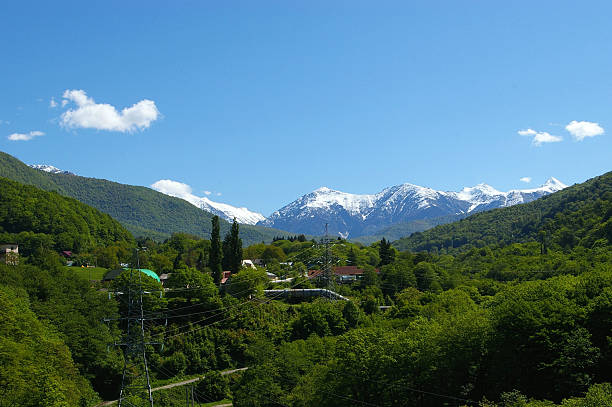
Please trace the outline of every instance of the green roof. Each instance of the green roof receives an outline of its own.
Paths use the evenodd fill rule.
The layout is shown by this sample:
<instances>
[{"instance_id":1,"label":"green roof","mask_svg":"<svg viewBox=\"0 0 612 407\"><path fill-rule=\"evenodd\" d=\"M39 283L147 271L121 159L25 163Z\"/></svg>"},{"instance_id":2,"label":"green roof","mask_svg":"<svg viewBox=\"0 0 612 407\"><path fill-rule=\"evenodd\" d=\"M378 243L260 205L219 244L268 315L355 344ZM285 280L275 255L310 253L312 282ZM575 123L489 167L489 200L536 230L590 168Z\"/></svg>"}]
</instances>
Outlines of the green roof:
<instances>
[{"instance_id":1,"label":"green roof","mask_svg":"<svg viewBox=\"0 0 612 407\"><path fill-rule=\"evenodd\" d=\"M158 276L154 271L147 269L135 269L133 270L137 270L153 278L159 282L161 282L159 277ZM124 268L124 270L129 270L129 268Z\"/></svg>"},{"instance_id":2,"label":"green roof","mask_svg":"<svg viewBox=\"0 0 612 407\"><path fill-rule=\"evenodd\" d=\"M112 270L106 273L103 279L104 281L111 280L115 279L117 277L124 271L126 271L130 269L128 268L122 268L124 269L120 269ZM145 274L159 282L160 282L160 280L156 273L154 271L147 269L133 269L139 271Z\"/></svg>"}]
</instances>

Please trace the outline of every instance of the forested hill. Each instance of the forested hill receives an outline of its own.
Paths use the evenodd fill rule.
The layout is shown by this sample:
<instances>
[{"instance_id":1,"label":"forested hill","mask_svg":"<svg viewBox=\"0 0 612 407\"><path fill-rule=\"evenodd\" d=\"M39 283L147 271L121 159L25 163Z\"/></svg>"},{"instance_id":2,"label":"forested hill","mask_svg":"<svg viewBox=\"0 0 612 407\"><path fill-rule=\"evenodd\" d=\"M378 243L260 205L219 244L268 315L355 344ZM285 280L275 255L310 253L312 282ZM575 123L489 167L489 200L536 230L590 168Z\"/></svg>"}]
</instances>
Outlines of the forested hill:
<instances>
[{"instance_id":1,"label":"forested hill","mask_svg":"<svg viewBox=\"0 0 612 407\"><path fill-rule=\"evenodd\" d=\"M23 254L42 246L59 250L69 250L78 252L90 249L95 246L117 243L132 243L134 239L130 233L117 221L95 209L74 199L65 197L53 192L44 191L35 187L21 184L4 178L0 178L0 239L5 243L18 243Z\"/></svg>"},{"instance_id":2,"label":"forested hill","mask_svg":"<svg viewBox=\"0 0 612 407\"><path fill-rule=\"evenodd\" d=\"M146 187L126 185L106 180L65 174L53 174L34 169L8 154L0 151L0 177L4 177L49 191L55 191L62 195L74 198L107 214L117 220L136 236L146 236L160 239L169 237L171 233L184 232L208 238L210 234L212 214L202 210L181 199L168 196ZM263 241L271 241L274 236L287 235L286 232L259 226L240 225L241 237L245 245ZM227 233L231 227L228 222L221 220L221 233Z\"/></svg>"},{"instance_id":3,"label":"forested hill","mask_svg":"<svg viewBox=\"0 0 612 407\"><path fill-rule=\"evenodd\" d=\"M488 245L504 245L532 241L540 241L544 247L556 246L563 248L571 248L575 246L590 248L596 245L609 245L612 241L612 171L600 176L529 203L480 213L454 223L442 225L421 233L415 233L409 237L398 240L394 244L399 250L426 251L443 249L453 251Z\"/></svg>"}]
</instances>

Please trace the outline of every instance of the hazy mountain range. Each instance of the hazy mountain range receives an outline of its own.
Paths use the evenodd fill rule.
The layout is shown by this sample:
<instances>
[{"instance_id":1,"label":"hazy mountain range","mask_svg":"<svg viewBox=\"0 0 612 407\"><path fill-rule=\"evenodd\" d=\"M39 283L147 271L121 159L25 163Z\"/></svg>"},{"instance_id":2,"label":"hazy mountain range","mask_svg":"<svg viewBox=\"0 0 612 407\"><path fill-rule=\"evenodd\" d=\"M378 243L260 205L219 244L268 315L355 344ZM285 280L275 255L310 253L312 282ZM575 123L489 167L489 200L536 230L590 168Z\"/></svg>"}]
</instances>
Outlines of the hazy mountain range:
<instances>
[{"instance_id":1,"label":"hazy mountain range","mask_svg":"<svg viewBox=\"0 0 612 407\"><path fill-rule=\"evenodd\" d=\"M241 224L256 225L285 230L291 233L302 233L316 236L324 233L324 225L328 224L328 233L348 238L372 237L386 234L394 238L408 235L413 232L427 229L432 226L465 217L473 213L491 209L505 207L528 202L557 191L567 186L552 176L542 186L532 189L514 190L503 192L483 183L456 191L442 191L407 183L386 188L376 194L353 194L322 187L299 198L271 214L268 218L245 207L238 207L194 195L189 186L172 180L160 180L150 186L156 191L182 199L203 210L216 215L231 222L234 218ZM30 167L54 174L73 174L49 165L34 165Z\"/></svg>"}]
</instances>

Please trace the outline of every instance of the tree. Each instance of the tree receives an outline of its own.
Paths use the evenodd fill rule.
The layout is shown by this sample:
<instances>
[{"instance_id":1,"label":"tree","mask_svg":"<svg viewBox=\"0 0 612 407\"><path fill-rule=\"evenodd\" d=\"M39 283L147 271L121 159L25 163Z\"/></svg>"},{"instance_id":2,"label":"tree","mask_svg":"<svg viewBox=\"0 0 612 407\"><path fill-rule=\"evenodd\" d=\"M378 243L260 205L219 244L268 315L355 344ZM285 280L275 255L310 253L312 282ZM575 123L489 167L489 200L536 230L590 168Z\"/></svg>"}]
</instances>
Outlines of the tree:
<instances>
[{"instance_id":1,"label":"tree","mask_svg":"<svg viewBox=\"0 0 612 407\"><path fill-rule=\"evenodd\" d=\"M242 240L239 236L239 226L235 217L229 234L227 234L223 243L223 265L225 269L232 271L232 273L237 273L240 271L242 264Z\"/></svg>"},{"instance_id":2,"label":"tree","mask_svg":"<svg viewBox=\"0 0 612 407\"><path fill-rule=\"evenodd\" d=\"M223 257L220 239L220 233L219 218L216 214L212 219L211 244L211 249L209 259L209 264L215 284L220 284L222 276L222 257Z\"/></svg>"},{"instance_id":3,"label":"tree","mask_svg":"<svg viewBox=\"0 0 612 407\"><path fill-rule=\"evenodd\" d=\"M395 252L391 245L390 241L387 241L384 237L380 242L379 249L379 253L380 261L379 266L383 266L389 264L393 262L395 258Z\"/></svg>"},{"instance_id":4,"label":"tree","mask_svg":"<svg viewBox=\"0 0 612 407\"><path fill-rule=\"evenodd\" d=\"M238 298L245 298L251 296L259 296L263 294L264 286L268 279L264 271L259 269L255 269L245 268L236 274L232 274L229 283L224 286L228 293Z\"/></svg>"},{"instance_id":5,"label":"tree","mask_svg":"<svg viewBox=\"0 0 612 407\"><path fill-rule=\"evenodd\" d=\"M347 265L352 266L356 266L357 264L357 254L355 251L354 247L351 247L348 253L347 258Z\"/></svg>"}]
</instances>

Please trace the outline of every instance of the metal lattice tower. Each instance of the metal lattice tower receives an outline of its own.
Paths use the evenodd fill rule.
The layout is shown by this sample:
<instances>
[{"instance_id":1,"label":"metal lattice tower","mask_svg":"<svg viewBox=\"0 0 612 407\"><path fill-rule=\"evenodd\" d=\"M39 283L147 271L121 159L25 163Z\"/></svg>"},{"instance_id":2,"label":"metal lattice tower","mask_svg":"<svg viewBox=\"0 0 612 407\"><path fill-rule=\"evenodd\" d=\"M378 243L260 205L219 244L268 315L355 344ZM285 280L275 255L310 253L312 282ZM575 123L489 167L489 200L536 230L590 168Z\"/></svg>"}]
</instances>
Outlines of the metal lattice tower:
<instances>
[{"instance_id":1,"label":"metal lattice tower","mask_svg":"<svg viewBox=\"0 0 612 407\"><path fill-rule=\"evenodd\" d=\"M325 250L323 260L323 276L325 284L325 288L331 291L335 290L334 289L334 278L332 266L331 243L328 232L328 225L326 222L325 227L325 235L323 239Z\"/></svg>"},{"instance_id":2,"label":"metal lattice tower","mask_svg":"<svg viewBox=\"0 0 612 407\"><path fill-rule=\"evenodd\" d=\"M144 290L142 282L142 273L138 270L136 278L133 267L129 270L129 279L127 285L120 291L116 292L127 306L127 311L124 317L119 318L125 328L121 343L114 344L123 348L124 363L120 393L118 403L119 407L141 406L154 406L150 379L146 355L146 346L158 343L146 342L145 333L145 322L143 300L143 295L152 293ZM137 269L139 269L138 255L136 250L136 257Z\"/></svg>"}]
</instances>

